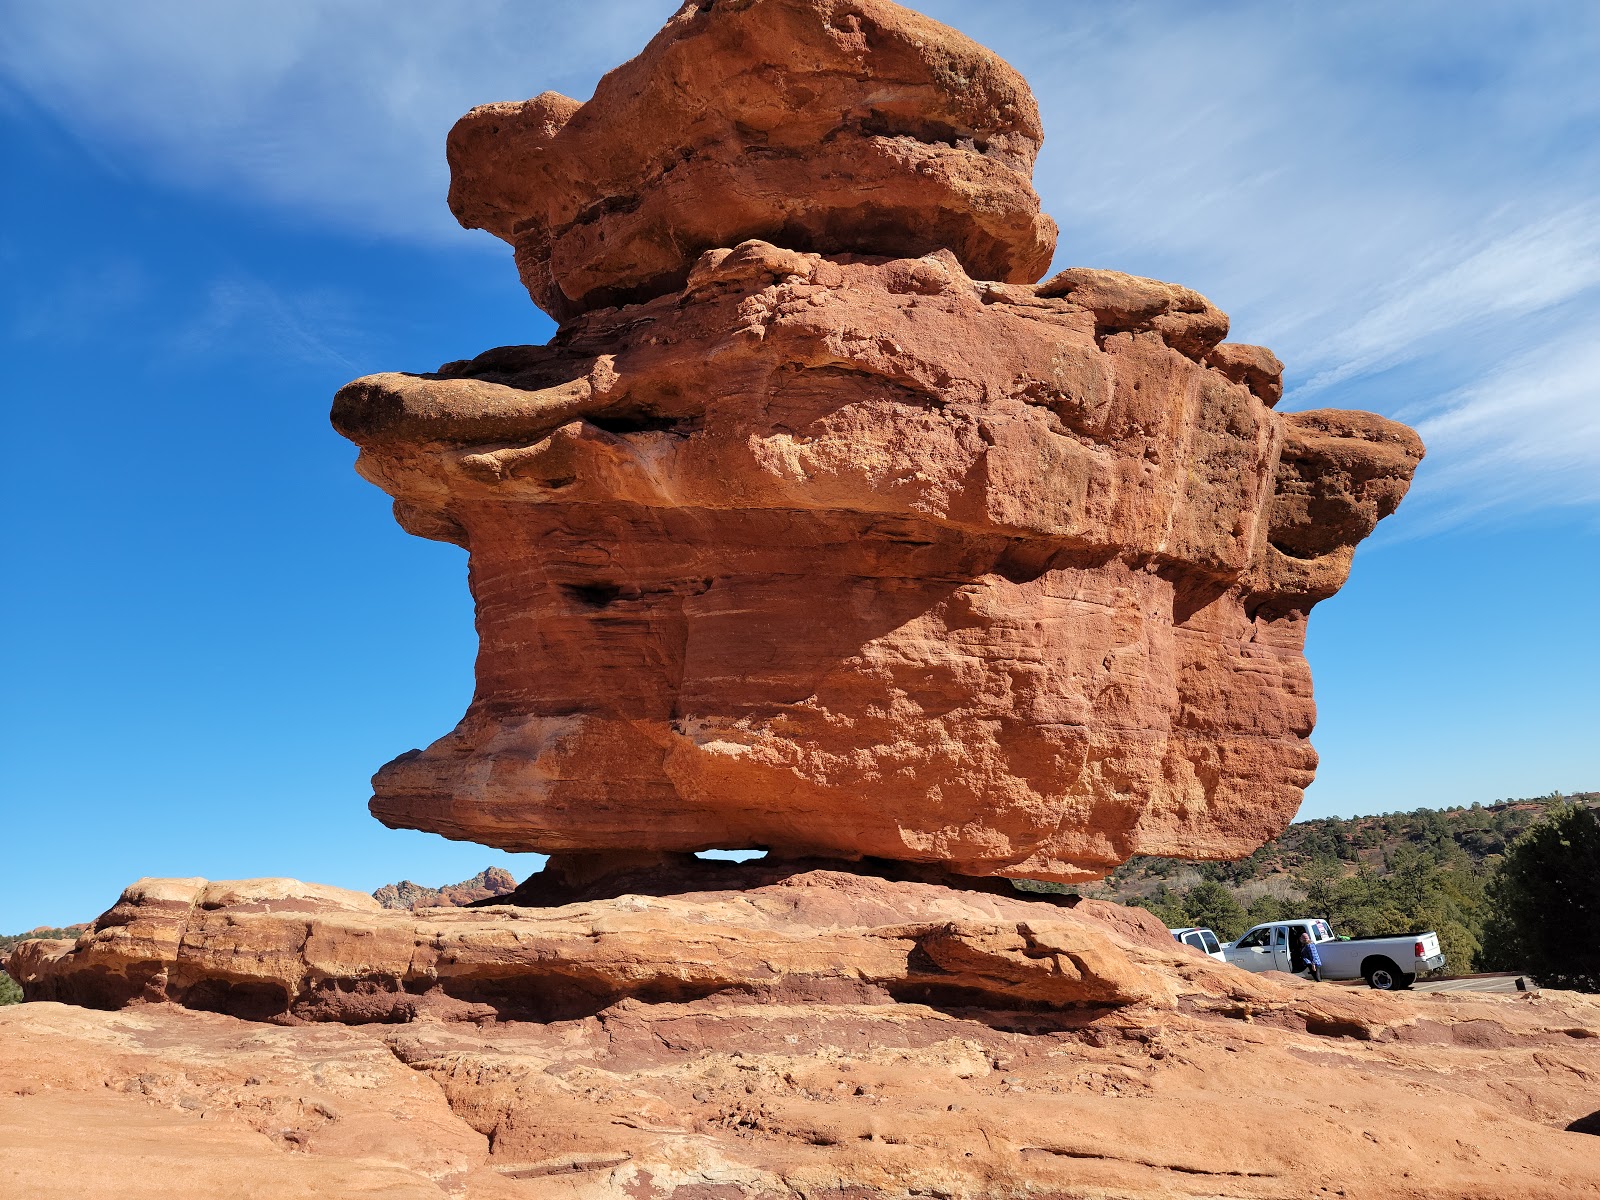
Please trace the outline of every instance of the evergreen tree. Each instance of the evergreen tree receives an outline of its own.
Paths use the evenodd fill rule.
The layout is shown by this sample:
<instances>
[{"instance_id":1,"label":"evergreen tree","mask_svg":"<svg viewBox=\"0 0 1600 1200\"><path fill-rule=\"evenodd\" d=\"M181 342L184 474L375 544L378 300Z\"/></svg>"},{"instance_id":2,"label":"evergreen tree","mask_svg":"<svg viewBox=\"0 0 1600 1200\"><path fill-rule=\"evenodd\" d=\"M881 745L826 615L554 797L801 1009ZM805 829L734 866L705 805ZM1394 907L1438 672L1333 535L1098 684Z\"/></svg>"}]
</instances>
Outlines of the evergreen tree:
<instances>
[{"instance_id":1,"label":"evergreen tree","mask_svg":"<svg viewBox=\"0 0 1600 1200\"><path fill-rule=\"evenodd\" d=\"M1294 906L1287 906L1280 900L1270 895L1263 895L1251 902L1246 911L1246 928L1254 926L1291 918L1299 914L1289 911Z\"/></svg>"},{"instance_id":2,"label":"evergreen tree","mask_svg":"<svg viewBox=\"0 0 1600 1200\"><path fill-rule=\"evenodd\" d=\"M1591 808L1560 805L1511 843L1487 888L1488 916L1483 938L1483 962L1493 968L1526 971L1542 984L1600 993L1600 814Z\"/></svg>"},{"instance_id":3,"label":"evergreen tree","mask_svg":"<svg viewBox=\"0 0 1600 1200\"><path fill-rule=\"evenodd\" d=\"M1235 940L1248 926L1245 912L1229 888L1219 882L1202 882L1189 891L1182 902L1186 924L1211 928L1224 940Z\"/></svg>"}]
</instances>

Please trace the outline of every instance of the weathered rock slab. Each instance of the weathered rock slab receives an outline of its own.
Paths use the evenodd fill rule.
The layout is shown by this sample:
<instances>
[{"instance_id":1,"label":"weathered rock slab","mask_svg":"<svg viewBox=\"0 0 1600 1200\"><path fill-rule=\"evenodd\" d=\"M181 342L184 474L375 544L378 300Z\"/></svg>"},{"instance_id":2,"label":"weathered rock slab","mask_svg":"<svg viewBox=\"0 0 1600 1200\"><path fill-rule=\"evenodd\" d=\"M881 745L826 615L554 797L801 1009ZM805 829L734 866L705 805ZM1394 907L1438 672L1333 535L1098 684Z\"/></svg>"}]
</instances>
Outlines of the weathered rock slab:
<instances>
[{"instance_id":1,"label":"weathered rock slab","mask_svg":"<svg viewBox=\"0 0 1600 1200\"><path fill-rule=\"evenodd\" d=\"M513 905L388 911L363 894L285 881L140 880L76 942L23 942L7 968L30 998L104 1007L160 1000L261 1020L350 1022L403 1021L434 1012L448 1019L558 1019L585 1016L630 998L659 1002L734 992L767 996L976 999L1001 1006L1172 1003L1167 981L1129 957L1093 914L1101 905L1066 907L1045 902L827 871L803 871L745 890L611 899L541 909ZM1153 918L1144 933L1162 957L1174 954Z\"/></svg>"},{"instance_id":2,"label":"weathered rock slab","mask_svg":"<svg viewBox=\"0 0 1600 1200\"><path fill-rule=\"evenodd\" d=\"M140 976L135 963L164 964L165 1002L123 997L114 1012L35 1002L0 1010L0 1179L26 1197L451 1196L469 1199L683 1200L949 1197L1281 1198L1551 1200L1600 1195L1600 1144L1581 1130L1600 1104L1600 1000L1567 993L1433 996L1379 993L1235 971L1176 944L1147 914L1089 902L1070 905L812 870L776 881L670 897L630 893L541 909L382 911L361 895L280 882L145 881L77 943L26 944L7 966L25 980ZM204 970L220 981L295 987L323 1002L280 1009L266 1023L192 1008L228 1005L229 992L196 990ZM894 994L912 956L919 976L961 980L965 991ZM470 1001L440 994L445 978L504 986ZM564 979L611 1004L574 1009ZM362 998L405 994L422 1003L378 1009ZM1121 990L1085 992L1072 971Z\"/></svg>"}]
</instances>

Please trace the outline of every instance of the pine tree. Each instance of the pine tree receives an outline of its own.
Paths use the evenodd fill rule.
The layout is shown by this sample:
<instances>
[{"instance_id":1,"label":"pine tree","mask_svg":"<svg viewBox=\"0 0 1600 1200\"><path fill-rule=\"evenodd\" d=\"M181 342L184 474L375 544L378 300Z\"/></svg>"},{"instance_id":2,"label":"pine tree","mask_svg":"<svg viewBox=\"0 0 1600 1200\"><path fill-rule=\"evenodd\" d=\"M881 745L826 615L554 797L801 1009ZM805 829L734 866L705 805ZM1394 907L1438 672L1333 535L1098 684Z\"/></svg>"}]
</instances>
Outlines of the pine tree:
<instances>
[{"instance_id":1,"label":"pine tree","mask_svg":"<svg viewBox=\"0 0 1600 1200\"><path fill-rule=\"evenodd\" d=\"M1487 888L1489 912L1483 939L1485 964L1495 968L1524 971L1545 985L1600 993L1600 814L1592 808L1558 805L1511 844Z\"/></svg>"}]
</instances>

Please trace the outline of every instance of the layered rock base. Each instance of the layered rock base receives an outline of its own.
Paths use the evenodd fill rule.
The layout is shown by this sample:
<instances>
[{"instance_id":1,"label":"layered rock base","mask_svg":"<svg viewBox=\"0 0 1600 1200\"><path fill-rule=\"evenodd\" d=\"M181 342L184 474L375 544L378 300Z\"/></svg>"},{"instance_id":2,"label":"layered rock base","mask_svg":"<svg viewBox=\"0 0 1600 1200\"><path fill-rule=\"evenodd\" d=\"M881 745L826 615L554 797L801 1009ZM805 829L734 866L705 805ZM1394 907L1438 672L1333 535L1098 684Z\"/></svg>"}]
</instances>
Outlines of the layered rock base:
<instances>
[{"instance_id":1,"label":"layered rock base","mask_svg":"<svg viewBox=\"0 0 1600 1200\"><path fill-rule=\"evenodd\" d=\"M0 1178L27 1197L359 1196L647 1200L1150 1197L1580 1197L1600 1194L1600 1141L1582 1131L1600 1104L1600 1000L1558 992L1495 996L1385 994L1239 972L1178 945L1142 911L956 889L942 884L767 865L706 875L708 890L670 896L623 892L573 869L557 887L600 897L550 906L385 911L367 896L287 881L142 880L77 943L24 943L7 964L32 996L113 1008L109 1012L41 1001L0 1012Z\"/></svg>"}]
</instances>

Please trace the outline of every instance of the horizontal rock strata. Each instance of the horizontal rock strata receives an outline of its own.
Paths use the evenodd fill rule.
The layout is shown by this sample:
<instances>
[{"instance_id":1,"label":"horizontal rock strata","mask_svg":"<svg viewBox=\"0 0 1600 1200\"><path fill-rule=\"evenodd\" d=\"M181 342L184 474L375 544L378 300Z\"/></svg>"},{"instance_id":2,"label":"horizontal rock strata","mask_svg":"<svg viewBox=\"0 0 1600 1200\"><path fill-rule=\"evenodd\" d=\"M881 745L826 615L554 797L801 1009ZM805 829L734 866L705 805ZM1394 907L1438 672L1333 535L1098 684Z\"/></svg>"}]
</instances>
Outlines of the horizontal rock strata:
<instances>
[{"instance_id":1,"label":"horizontal rock strata","mask_svg":"<svg viewBox=\"0 0 1600 1200\"><path fill-rule=\"evenodd\" d=\"M477 693L462 724L432 747L390 763L373 782L379 819L519 851L744 848L935 861L965 873L1084 880L1139 853L1224 858L1248 853L1288 823L1313 772L1311 683L1302 652L1306 611L1343 584L1355 544L1401 500L1422 450L1414 433L1374 415L1334 411L1276 414L1277 363L1267 351L1222 344L1227 317L1190 290L1110 272L1070 270L1037 287L974 281L948 251L916 259L831 258L753 242L703 255L680 293L571 321L549 347L505 347L427 375L378 374L340 391L333 422L363 448L357 469L392 495L405 528L469 548L480 639Z\"/></svg>"},{"instance_id":2,"label":"horizontal rock strata","mask_svg":"<svg viewBox=\"0 0 1600 1200\"><path fill-rule=\"evenodd\" d=\"M1519 996L1383 994L1235 971L1176 944L1146 913L1086 902L1070 906L919 883L814 871L681 896L624 895L543 909L384 911L364 896L285 881L141 881L77 943L27 943L7 964L36 996L46 987L123 1006L109 1013L36 1002L0 1010L0 1178L27 1197L452 1196L472 1200L683 1200L949 1197L1279 1198L1557 1200L1600 1193L1600 1156L1591 1133L1600 1067L1600 1000L1547 990ZM268 1024L195 1007L269 1014Z\"/></svg>"},{"instance_id":3,"label":"horizontal rock strata","mask_svg":"<svg viewBox=\"0 0 1600 1200\"><path fill-rule=\"evenodd\" d=\"M800 250L911 255L948 248L974 275L1009 282L1034 283L1048 268L1057 232L1030 186L1033 164L1043 137L1036 104L1024 80L998 57L955 31L885 0L690 0L639 55L603 78L586 104L549 91L529 101L486 104L464 116L449 135L450 206L464 226L486 229L513 245L522 279L536 302L559 321L599 307L637 302L679 290L701 252L762 237Z\"/></svg>"},{"instance_id":4,"label":"horizontal rock strata","mask_svg":"<svg viewBox=\"0 0 1600 1200\"><path fill-rule=\"evenodd\" d=\"M435 1011L451 1019L508 1017L549 1020L587 1015L630 997L658 1001L736 991L776 998L813 996L978 998L997 1005L1171 1003L1165 981L1136 965L1090 914L1038 902L825 871L803 872L748 891L613 900L543 909L509 906L391 911L365 895L275 879L212 884L200 879L139 881L76 943L24 942L8 967L30 997L107 1008L152 999L258 1019L355 1021L404 1020ZM1172 958L1162 931L1155 945Z\"/></svg>"}]
</instances>

